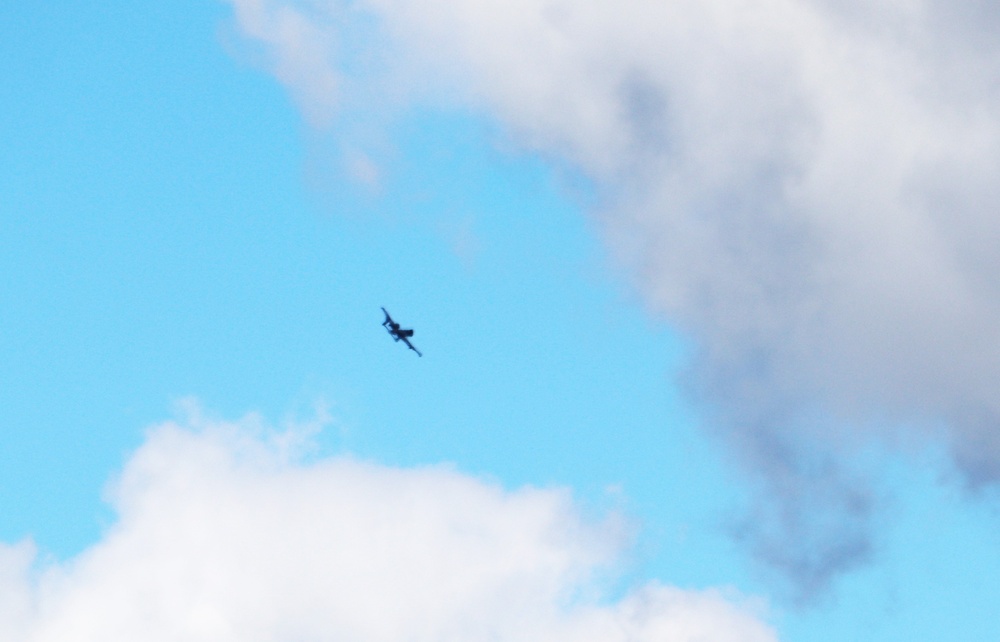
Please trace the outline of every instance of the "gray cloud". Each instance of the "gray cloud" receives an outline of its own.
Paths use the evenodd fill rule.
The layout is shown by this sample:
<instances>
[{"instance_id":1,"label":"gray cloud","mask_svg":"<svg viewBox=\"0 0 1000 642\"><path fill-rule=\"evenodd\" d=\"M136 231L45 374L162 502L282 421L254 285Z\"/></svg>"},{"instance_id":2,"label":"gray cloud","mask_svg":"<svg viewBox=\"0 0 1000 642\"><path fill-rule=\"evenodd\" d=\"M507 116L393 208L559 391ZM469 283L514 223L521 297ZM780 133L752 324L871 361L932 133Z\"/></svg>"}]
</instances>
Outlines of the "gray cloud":
<instances>
[{"instance_id":1,"label":"gray cloud","mask_svg":"<svg viewBox=\"0 0 1000 642\"><path fill-rule=\"evenodd\" d=\"M943 0L638 0L628 3L552 0L369 0L352 4L376 23L383 72L364 81L400 101L443 101L477 109L500 121L522 146L570 162L593 180L601 197L597 216L613 254L652 312L692 336L699 350L684 384L713 413L716 431L744 465L764 477L763 538L745 533L755 551L780 550L767 542L784 535L789 542L816 523L817 549L798 556L818 559L805 565L762 554L812 587L864 557L870 508L865 492L841 464L859 443L926 438L944 440L970 489L994 483L1000 475L997 383L1000 379L1000 188L1000 44L994 36L1000 13L990 2L950 3ZM767 445L787 443L792 453L825 452L831 474L804 473L810 467L781 459ZM351 27L337 1L308 3L327 17L328 39ZM821 524L850 524L842 540L829 542ZM338 74L345 61L329 58L322 74ZM271 7L287 7L288 0L260 1ZM231 0L238 10L250 1Z\"/></svg>"},{"instance_id":2,"label":"gray cloud","mask_svg":"<svg viewBox=\"0 0 1000 642\"><path fill-rule=\"evenodd\" d=\"M780 579L790 579L788 597L800 604L810 604L822 597L836 574L868 562L874 552L868 532L877 504L871 485L855 470L838 458L821 451L807 452L802 443L774 430L775 423L762 427L744 426L740 434L745 441L739 448L745 465L751 465L769 471L758 481L763 486L756 495L756 500L744 516L732 524L732 532L737 540L747 545L755 557L777 572Z\"/></svg>"}]
</instances>

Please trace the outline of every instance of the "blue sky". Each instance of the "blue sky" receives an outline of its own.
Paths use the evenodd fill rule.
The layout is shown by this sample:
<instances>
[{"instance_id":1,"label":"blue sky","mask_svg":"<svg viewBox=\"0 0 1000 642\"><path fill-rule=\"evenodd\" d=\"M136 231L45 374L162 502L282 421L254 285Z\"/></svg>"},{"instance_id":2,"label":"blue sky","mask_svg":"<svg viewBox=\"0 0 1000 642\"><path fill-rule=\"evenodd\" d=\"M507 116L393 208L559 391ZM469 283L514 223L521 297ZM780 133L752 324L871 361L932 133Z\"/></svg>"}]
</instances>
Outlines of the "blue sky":
<instances>
[{"instance_id":1,"label":"blue sky","mask_svg":"<svg viewBox=\"0 0 1000 642\"><path fill-rule=\"evenodd\" d=\"M0 9L0 140L6 153L0 169L0 435L0 540L11 547L28 538L39 547L34 567L66 573L99 561L129 522L127 504L109 505L123 468L164 446L157 425L173 420L195 435L214 433L178 409L193 398L214 427L257 412L271 426L308 421L321 407L330 419L302 467L345 455L390 470L446 465L461 475L507 490L568 488L586 520L619 513L628 526L608 603L650 582L697 593L721 588L725 610L756 599L750 611L782 640L984 640L1000 633L990 609L1000 595L1000 540L990 475L972 499L963 489L976 483L960 447L970 432L898 428L950 421L948 399L980 395L974 385L916 403L920 382L856 392L850 382L867 380L868 335L843 338L857 349L812 352L829 382L780 347L773 372L762 366L758 398L735 374L749 355L774 347L764 325L726 329L748 309L719 274L732 256L687 253L700 277L684 283L659 263L669 242L649 257L629 249L687 225L682 217L648 224L662 207L705 208L701 193L743 185L742 170L673 176L663 184L703 183L698 195L669 200L638 178L621 177L630 155L609 170L571 130L556 131L519 113L504 90L460 90L413 89L433 54L378 85L356 59L324 61L345 77L331 126L309 124L308 75L282 78L280 39L255 50L253 31L225 3L191 1L139 7L82 1L56 7L21 3ZM837 568L805 604L795 599L797 578L763 562L733 532L761 504L807 515L776 538L812 538L827 518L836 534L844 514L800 504L782 497L770 462L755 470L734 415L752 424L789 398L806 399L807 411L773 434L803 451L828 449L876 500L861 529L871 554ZM830 410L847 427L836 437L797 442L801 418ZM393 344L379 326L382 305L412 328L423 359ZM945 340L920 366L989 375ZM852 286L832 293L831 331L801 340L847 335ZM703 308L669 295L684 288L735 303ZM40 615L20 623L40 639L58 628ZM739 273L770 285L775 273L756 261ZM358 49L377 48L386 35L354 30ZM791 468L809 483L825 483L804 458ZM753 627L716 634L715 639L760 639ZM740 141L709 139L725 150L755 154ZM970 311L992 304L990 291L974 292ZM977 194L978 185L944 184L943 191ZM615 165L614 127L606 123L609 163ZM374 17L392 25L391 9L375 8ZM768 247L768 235L733 254ZM435 34L417 29L396 46ZM839 174L817 171L816 184ZM891 428L868 428L875 416Z\"/></svg>"}]
</instances>

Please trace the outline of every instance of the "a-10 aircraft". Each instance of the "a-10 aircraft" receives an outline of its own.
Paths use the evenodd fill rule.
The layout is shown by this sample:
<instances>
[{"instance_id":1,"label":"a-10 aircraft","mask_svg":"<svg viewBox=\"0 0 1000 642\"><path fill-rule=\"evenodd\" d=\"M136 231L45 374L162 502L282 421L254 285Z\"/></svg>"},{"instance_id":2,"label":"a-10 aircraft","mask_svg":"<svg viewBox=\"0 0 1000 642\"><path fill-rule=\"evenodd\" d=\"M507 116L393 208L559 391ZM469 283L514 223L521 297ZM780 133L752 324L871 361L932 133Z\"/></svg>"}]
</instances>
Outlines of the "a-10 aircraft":
<instances>
[{"instance_id":1,"label":"a-10 aircraft","mask_svg":"<svg viewBox=\"0 0 1000 642\"><path fill-rule=\"evenodd\" d=\"M421 358L423 354L409 342L409 338L413 336L415 330L409 329L401 329L400 324L394 321L384 307L381 308L385 315L385 319L382 324L393 338L397 342L402 341Z\"/></svg>"}]
</instances>

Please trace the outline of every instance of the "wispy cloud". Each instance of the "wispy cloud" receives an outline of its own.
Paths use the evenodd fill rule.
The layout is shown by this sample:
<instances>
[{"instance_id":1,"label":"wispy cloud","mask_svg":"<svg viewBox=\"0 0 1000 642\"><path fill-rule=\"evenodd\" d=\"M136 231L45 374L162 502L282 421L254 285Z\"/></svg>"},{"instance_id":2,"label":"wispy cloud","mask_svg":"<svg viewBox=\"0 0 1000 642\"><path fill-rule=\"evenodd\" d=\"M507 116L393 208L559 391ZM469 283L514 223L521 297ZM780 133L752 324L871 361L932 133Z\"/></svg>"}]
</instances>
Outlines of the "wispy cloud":
<instances>
[{"instance_id":1,"label":"wispy cloud","mask_svg":"<svg viewBox=\"0 0 1000 642\"><path fill-rule=\"evenodd\" d=\"M829 548L821 578L860 559L834 551L865 551L866 514L852 497L869 494L841 473L825 477L801 473L810 466L769 457L767 444L786 443L791 453L823 451L834 470L846 471L855 443L909 434L944 439L971 488L994 484L1000 477L1000 404L993 385L1000 377L1000 194L995 177L1000 169L1000 45L995 37L1000 11L988 3L953 3L942 0L835 2L820 0L643 0L627 3L556 0L368 0L350 5L376 24L386 72L369 77L370 85L393 84L395 96L418 101L435 92L498 119L521 145L569 160L594 180L602 201L598 216L610 247L653 313L689 333L701 347L685 379L691 394L712 409L716 428L745 465L768 479L763 488L787 487L796 476L803 491L764 496L779 503L761 515L805 514L823 505L855 526L848 540ZM344 4L328 0L308 5L348 33L352 22L336 22ZM317 92L325 82L302 73L295 82ZM778 518L763 530L781 534L790 521ZM266 39L281 59L287 41ZM231 0L240 14L260 3ZM270 12L290 5L286 0L270 0Z\"/></svg>"},{"instance_id":2,"label":"wispy cloud","mask_svg":"<svg viewBox=\"0 0 1000 642\"><path fill-rule=\"evenodd\" d=\"M248 640L350 639L360 641L428 640L663 641L697 640L763 642L777 639L749 601L716 591L684 591L656 584L641 586L616 602L601 601L599 575L609 570L623 539L613 519L597 524L582 519L567 491L526 488L512 492L441 466L409 469L390 468L345 457L301 459L308 437L298 428L276 433L254 416L230 423L194 414L181 421L156 426L108 492L118 517L99 542L65 564L37 560L31 543L0 547L0 638L25 641Z\"/></svg>"},{"instance_id":3,"label":"wispy cloud","mask_svg":"<svg viewBox=\"0 0 1000 642\"><path fill-rule=\"evenodd\" d=\"M248 0L234 5L238 24L243 33L263 46L261 64L286 86L298 103L310 125L320 128L329 125L335 113L340 85L340 74L336 68L336 56L339 45L335 30L324 27L325 12L311 12L306 4L274 3L267 0Z\"/></svg>"}]
</instances>

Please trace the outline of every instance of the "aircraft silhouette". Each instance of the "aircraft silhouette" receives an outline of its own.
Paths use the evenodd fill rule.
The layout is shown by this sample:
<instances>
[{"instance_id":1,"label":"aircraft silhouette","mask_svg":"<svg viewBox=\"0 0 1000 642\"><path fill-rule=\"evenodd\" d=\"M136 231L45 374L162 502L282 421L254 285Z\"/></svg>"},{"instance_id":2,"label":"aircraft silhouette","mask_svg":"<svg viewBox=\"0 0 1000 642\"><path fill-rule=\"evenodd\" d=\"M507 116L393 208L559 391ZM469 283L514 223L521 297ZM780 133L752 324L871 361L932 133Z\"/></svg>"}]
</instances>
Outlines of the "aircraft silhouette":
<instances>
[{"instance_id":1,"label":"aircraft silhouette","mask_svg":"<svg viewBox=\"0 0 1000 642\"><path fill-rule=\"evenodd\" d=\"M385 319L382 324L397 343L401 340L420 357L422 357L422 353L410 343L409 338L413 336L414 332L412 329L401 329L400 324L394 321L384 307L381 308L385 315Z\"/></svg>"}]
</instances>

